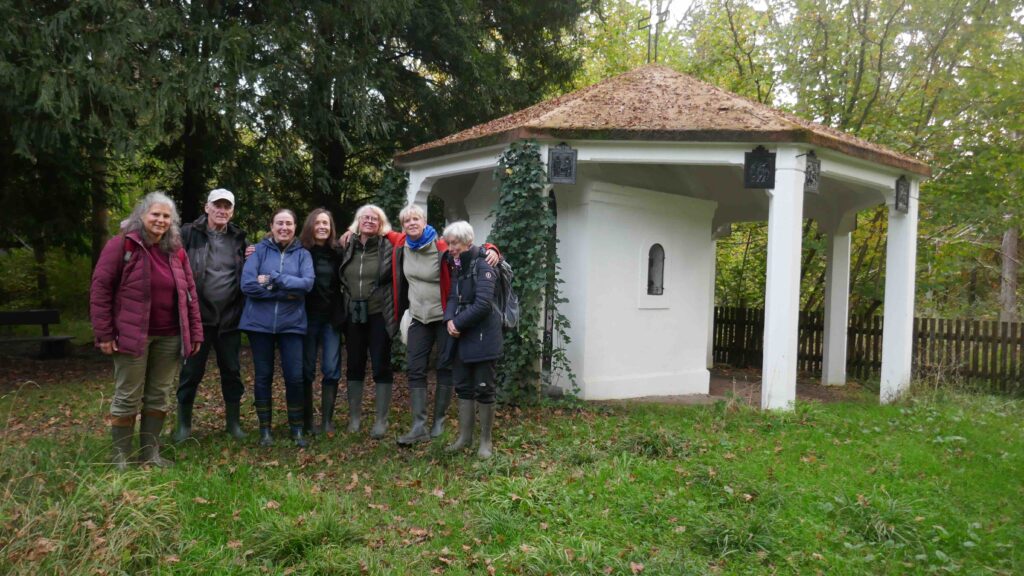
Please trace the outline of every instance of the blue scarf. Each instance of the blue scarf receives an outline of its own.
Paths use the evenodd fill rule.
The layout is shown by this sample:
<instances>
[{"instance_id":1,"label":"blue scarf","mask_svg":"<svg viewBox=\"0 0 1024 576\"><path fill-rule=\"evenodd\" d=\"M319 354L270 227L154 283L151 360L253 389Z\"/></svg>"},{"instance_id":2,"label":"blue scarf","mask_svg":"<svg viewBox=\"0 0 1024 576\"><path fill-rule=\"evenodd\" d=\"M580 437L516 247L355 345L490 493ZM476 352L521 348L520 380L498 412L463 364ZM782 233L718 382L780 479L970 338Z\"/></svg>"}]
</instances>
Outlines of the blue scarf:
<instances>
[{"instance_id":1,"label":"blue scarf","mask_svg":"<svg viewBox=\"0 0 1024 576\"><path fill-rule=\"evenodd\" d=\"M407 236L406 239L406 245L412 250L416 251L435 240L437 236L436 230L430 225L426 225L422 234L418 240L414 240Z\"/></svg>"}]
</instances>

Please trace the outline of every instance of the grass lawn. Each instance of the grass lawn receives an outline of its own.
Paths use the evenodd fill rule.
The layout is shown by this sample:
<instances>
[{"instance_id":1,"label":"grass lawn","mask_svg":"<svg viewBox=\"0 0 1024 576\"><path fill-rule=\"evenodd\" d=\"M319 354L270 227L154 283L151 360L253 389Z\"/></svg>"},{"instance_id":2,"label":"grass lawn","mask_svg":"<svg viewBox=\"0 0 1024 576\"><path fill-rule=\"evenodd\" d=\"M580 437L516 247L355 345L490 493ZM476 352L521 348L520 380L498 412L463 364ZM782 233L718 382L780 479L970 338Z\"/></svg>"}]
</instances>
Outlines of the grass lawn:
<instances>
[{"instance_id":1,"label":"grass lawn","mask_svg":"<svg viewBox=\"0 0 1024 576\"><path fill-rule=\"evenodd\" d=\"M210 404L197 403L197 441L166 450L178 463L173 469L114 473L103 464L109 449L104 421L112 388L110 366L104 359L81 357L56 364L3 360L0 407L0 573L7 574L571 574L928 574L1022 574L1024 565L1024 402L1002 398L929 393L886 407L869 395L834 404L802 403L791 413L763 413L730 400L712 406L594 405L500 411L495 434L497 454L490 462L477 461L474 453L445 455L441 441L410 450L344 433L301 451L285 446L283 426L275 431L281 446L267 450L220 435L219 391L211 379L204 389ZM391 431L404 431L409 416L396 408ZM246 409L247 430L255 431L254 414ZM283 401L274 416L283 421ZM343 407L336 422L344 429Z\"/></svg>"}]
</instances>

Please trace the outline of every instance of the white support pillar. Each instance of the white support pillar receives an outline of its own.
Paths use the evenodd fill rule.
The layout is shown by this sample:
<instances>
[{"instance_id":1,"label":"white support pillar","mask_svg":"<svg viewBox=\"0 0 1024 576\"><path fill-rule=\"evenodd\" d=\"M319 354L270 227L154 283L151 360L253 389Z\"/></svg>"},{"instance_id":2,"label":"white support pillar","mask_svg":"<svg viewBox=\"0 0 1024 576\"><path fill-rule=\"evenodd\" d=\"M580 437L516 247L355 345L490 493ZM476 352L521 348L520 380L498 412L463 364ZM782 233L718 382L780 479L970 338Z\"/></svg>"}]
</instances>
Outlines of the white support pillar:
<instances>
[{"instance_id":1,"label":"white support pillar","mask_svg":"<svg viewBox=\"0 0 1024 576\"><path fill-rule=\"evenodd\" d=\"M827 386L832 385L845 385L846 380L849 288L851 245L851 232L839 230L829 234L827 260L825 293L823 359L822 374L822 384Z\"/></svg>"},{"instance_id":2,"label":"white support pillar","mask_svg":"<svg viewBox=\"0 0 1024 576\"><path fill-rule=\"evenodd\" d=\"M726 223L718 226L712 226L711 257L711 261L708 292L709 296L708 307L708 328L706 359L706 366L710 371L714 366L714 315L716 300L717 249L717 240L732 234L732 227L731 223Z\"/></svg>"},{"instance_id":3,"label":"white support pillar","mask_svg":"<svg viewBox=\"0 0 1024 576\"><path fill-rule=\"evenodd\" d=\"M706 366L710 371L714 366L714 356L713 352L714 340L714 321L715 299L716 276L717 254L717 238L712 237L711 246L711 257L708 292L708 328L706 358Z\"/></svg>"},{"instance_id":4,"label":"white support pillar","mask_svg":"<svg viewBox=\"0 0 1024 576\"><path fill-rule=\"evenodd\" d=\"M408 174L407 197L406 204L419 204L425 211L427 208L427 197L433 184L431 181L428 181L427 174L421 170L410 169Z\"/></svg>"},{"instance_id":5,"label":"white support pillar","mask_svg":"<svg viewBox=\"0 0 1024 576\"><path fill-rule=\"evenodd\" d=\"M805 161L796 148L779 147L776 158L776 188L768 191L769 200L767 272L765 303L765 317L761 404L762 409L792 409L796 394L796 383L802 229L804 171Z\"/></svg>"},{"instance_id":6,"label":"white support pillar","mask_svg":"<svg viewBox=\"0 0 1024 576\"><path fill-rule=\"evenodd\" d=\"M890 198L888 223L885 284L880 401L886 403L896 400L908 389L911 381L916 258L919 182L915 179L910 182L909 210L906 214L897 212Z\"/></svg>"}]
</instances>

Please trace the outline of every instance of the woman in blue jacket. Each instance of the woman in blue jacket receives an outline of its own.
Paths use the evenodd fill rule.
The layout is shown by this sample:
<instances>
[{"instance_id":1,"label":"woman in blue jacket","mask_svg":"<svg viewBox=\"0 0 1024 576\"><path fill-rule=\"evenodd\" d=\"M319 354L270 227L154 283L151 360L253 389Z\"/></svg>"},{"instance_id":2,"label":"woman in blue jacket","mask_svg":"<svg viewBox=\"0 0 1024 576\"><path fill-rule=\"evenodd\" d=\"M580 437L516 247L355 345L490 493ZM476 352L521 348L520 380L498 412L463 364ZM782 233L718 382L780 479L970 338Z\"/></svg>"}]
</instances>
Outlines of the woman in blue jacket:
<instances>
[{"instance_id":1,"label":"woman in blue jacket","mask_svg":"<svg viewBox=\"0 0 1024 576\"><path fill-rule=\"evenodd\" d=\"M285 379L288 420L292 438L297 447L306 447L307 443L303 436L303 342L307 327L305 296L313 288L314 272L311 255L295 238L296 216L291 210L281 209L274 213L271 223L271 234L255 246L255 252L246 260L243 270L241 287L246 299L239 327L247 332L253 353L254 373L254 402L260 426L260 446L271 446L273 442L271 433L272 393L275 347L280 351L282 371Z\"/></svg>"},{"instance_id":2,"label":"woman in blue jacket","mask_svg":"<svg viewBox=\"0 0 1024 576\"><path fill-rule=\"evenodd\" d=\"M472 442L475 414L479 411L480 425L480 443L478 454L480 458L490 458L492 454L492 433L495 405L495 366L503 351L502 319L493 303L497 276L495 270L486 260L480 247L473 245L474 233L468 222L458 221L445 227L444 237L448 245L451 286L444 317L449 336L447 353L452 362L452 375L458 400L459 435L456 441L447 447L447 451L459 451Z\"/></svg>"}]
</instances>

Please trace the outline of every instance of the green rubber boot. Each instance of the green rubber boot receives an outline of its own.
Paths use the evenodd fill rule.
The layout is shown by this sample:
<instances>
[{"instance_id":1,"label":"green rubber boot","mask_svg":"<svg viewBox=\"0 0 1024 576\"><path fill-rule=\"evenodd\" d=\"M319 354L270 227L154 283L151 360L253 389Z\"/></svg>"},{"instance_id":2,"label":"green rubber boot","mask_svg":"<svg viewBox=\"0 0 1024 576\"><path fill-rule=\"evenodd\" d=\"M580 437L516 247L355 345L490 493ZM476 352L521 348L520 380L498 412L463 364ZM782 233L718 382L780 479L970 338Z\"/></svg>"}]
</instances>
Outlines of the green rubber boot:
<instances>
[{"instance_id":1,"label":"green rubber boot","mask_svg":"<svg viewBox=\"0 0 1024 576\"><path fill-rule=\"evenodd\" d=\"M173 438L174 442L180 444L191 437L193 416L193 405L179 403L177 407L177 426Z\"/></svg>"},{"instance_id":2,"label":"green rubber boot","mask_svg":"<svg viewBox=\"0 0 1024 576\"><path fill-rule=\"evenodd\" d=\"M476 411L476 404L474 400L465 400L460 398L458 401L458 426L459 434L456 441L446 447L446 451L451 452L461 451L472 442Z\"/></svg>"},{"instance_id":3,"label":"green rubber boot","mask_svg":"<svg viewBox=\"0 0 1024 576\"><path fill-rule=\"evenodd\" d=\"M364 386L364 381L349 381L347 389L347 394L349 418L349 422L347 430L350 433L355 433L359 431L361 419L362 402Z\"/></svg>"},{"instance_id":4,"label":"green rubber boot","mask_svg":"<svg viewBox=\"0 0 1024 576\"><path fill-rule=\"evenodd\" d=\"M163 468L173 466L173 462L164 458L160 454L160 447L159 438L164 422L166 414L162 411L152 410L145 410L142 414L140 426L140 439L141 455L140 464Z\"/></svg>"},{"instance_id":5,"label":"green rubber boot","mask_svg":"<svg viewBox=\"0 0 1024 576\"><path fill-rule=\"evenodd\" d=\"M112 465L120 472L127 471L134 451L135 421L135 416L129 417L115 417L111 422L110 426L112 442Z\"/></svg>"},{"instance_id":6,"label":"green rubber boot","mask_svg":"<svg viewBox=\"0 0 1024 576\"><path fill-rule=\"evenodd\" d=\"M425 387L423 388L410 388L410 399L412 418L411 430L406 434L397 439L398 444L404 446L410 446L416 443L430 441L430 435L426 429L427 417L426 407L427 391Z\"/></svg>"},{"instance_id":7,"label":"green rubber boot","mask_svg":"<svg viewBox=\"0 0 1024 576\"><path fill-rule=\"evenodd\" d=\"M433 417L433 424L430 431L430 436L435 439L443 434L446 417L451 401L453 393L453 386L438 385L436 390Z\"/></svg>"},{"instance_id":8,"label":"green rubber boot","mask_svg":"<svg viewBox=\"0 0 1024 576\"><path fill-rule=\"evenodd\" d=\"M325 435L335 433L335 428L333 422L333 417L335 409L338 388L338 384L322 384L321 407L321 423L320 432Z\"/></svg>"},{"instance_id":9,"label":"green rubber boot","mask_svg":"<svg viewBox=\"0 0 1024 576\"><path fill-rule=\"evenodd\" d=\"M480 443L478 451L478 456L482 459L488 459L492 457L492 432L495 413L495 403L483 404L477 403L480 423Z\"/></svg>"},{"instance_id":10,"label":"green rubber boot","mask_svg":"<svg viewBox=\"0 0 1024 576\"><path fill-rule=\"evenodd\" d=\"M371 438L376 439L380 439L384 437L387 431L389 413L391 404L393 389L393 384L389 382L376 384L375 405L375 421L371 431Z\"/></svg>"}]
</instances>

